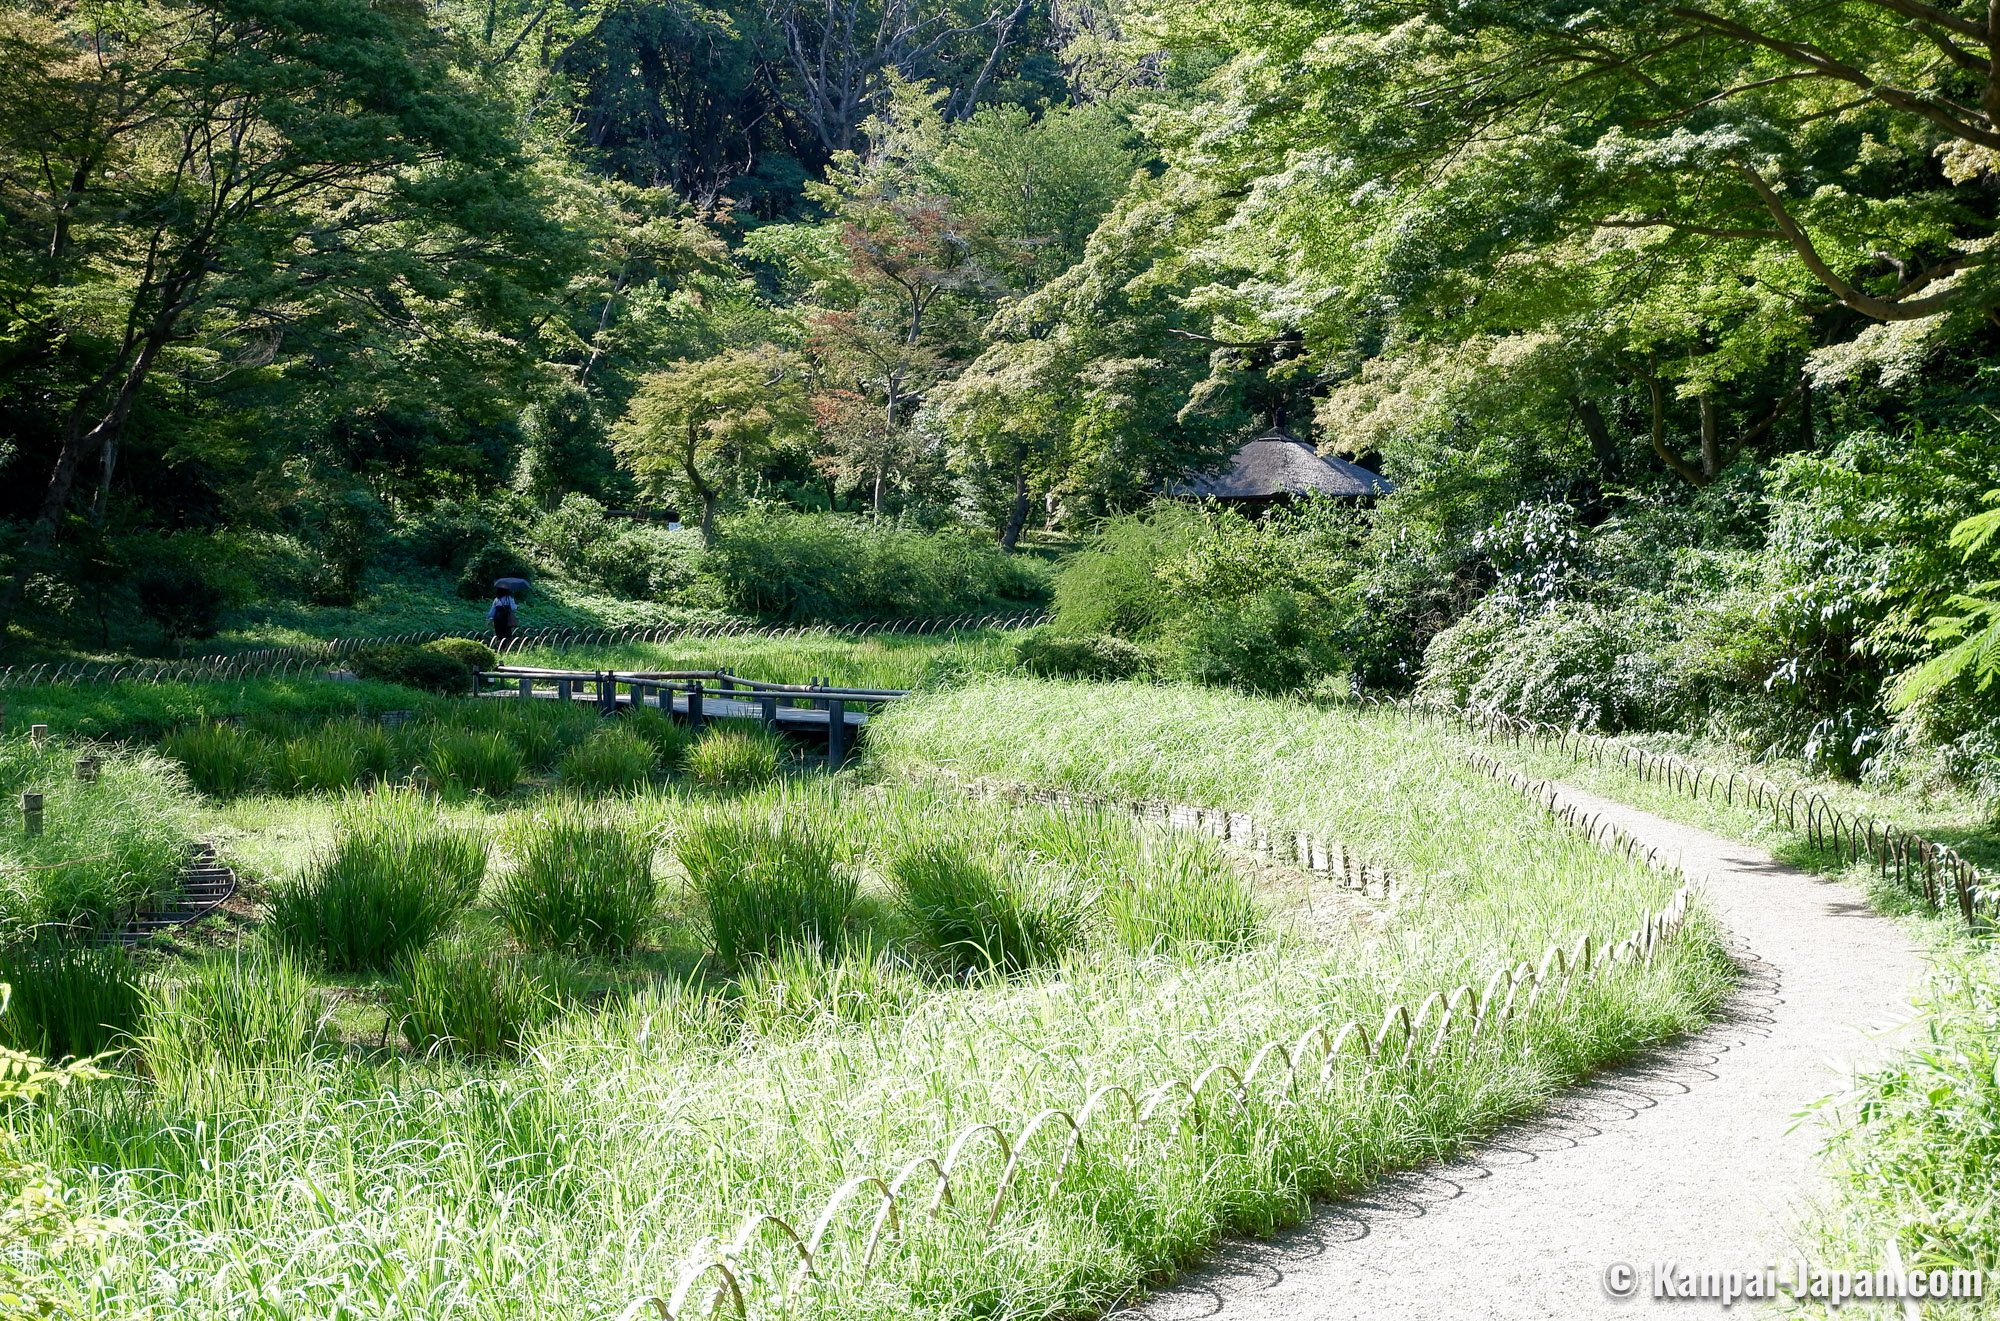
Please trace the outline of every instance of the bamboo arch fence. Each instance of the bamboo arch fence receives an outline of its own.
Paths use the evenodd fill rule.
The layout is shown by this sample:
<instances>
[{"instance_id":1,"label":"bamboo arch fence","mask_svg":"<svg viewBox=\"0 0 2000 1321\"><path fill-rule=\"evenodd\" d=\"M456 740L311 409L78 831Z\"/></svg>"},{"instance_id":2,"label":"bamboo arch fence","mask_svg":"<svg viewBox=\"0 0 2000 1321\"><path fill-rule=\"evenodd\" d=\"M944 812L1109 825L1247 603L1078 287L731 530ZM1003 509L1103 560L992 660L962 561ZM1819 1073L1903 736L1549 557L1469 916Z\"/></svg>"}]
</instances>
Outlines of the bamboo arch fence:
<instances>
[{"instance_id":1,"label":"bamboo arch fence","mask_svg":"<svg viewBox=\"0 0 2000 1321\"><path fill-rule=\"evenodd\" d=\"M324 671L363 648L392 644L416 644L469 635L461 629L415 631L330 640L325 643L161 662L83 662L0 667L0 690L47 685L79 686L120 682L160 683L303 675ZM538 629L521 632L494 649L504 655L539 647L656 643L723 637L778 639L819 635L839 637L947 635L989 629L1022 629L1048 622L1047 611L1006 614L971 614L923 619L872 621L833 625L754 626L728 621L621 628Z\"/></svg>"},{"instance_id":2,"label":"bamboo arch fence","mask_svg":"<svg viewBox=\"0 0 2000 1321\"><path fill-rule=\"evenodd\" d=\"M1369 696L1362 703L1414 719L1453 724L1493 743L1548 747L1596 765L1616 764L1646 781L1664 784L1693 798L1745 804L1768 814L1776 825L1803 832L1813 846L1831 850L1844 862L1874 861L1878 874L1935 913L1955 908L1967 925L1976 928L2000 921L2000 893L1989 886L1978 867L1949 846L1883 820L1838 809L1820 792L1796 786L1786 788L1740 772L1724 772L1668 754L1655 753L1585 731L1532 721L1486 708L1465 709Z\"/></svg>"},{"instance_id":3,"label":"bamboo arch fence","mask_svg":"<svg viewBox=\"0 0 2000 1321\"><path fill-rule=\"evenodd\" d=\"M1602 944L1586 934L1571 943L1550 943L1539 960L1494 970L1483 982L1430 993L1415 1007L1392 1003L1375 1026L1354 1020L1312 1027L1295 1040L1265 1040L1249 1050L1247 1065L1218 1060L1192 1076L1108 1081L1086 1092L1075 1105L1046 1107L1015 1127L983 1122L962 1127L939 1152L915 1155L891 1170L856 1175L800 1214L749 1211L728 1236L704 1239L683 1256L668 1293L635 1298L620 1314L620 1321L685 1321L720 1315L747 1321L765 1298L788 1305L842 1274L866 1280L901 1236L950 1212L978 1230L990 1230L1027 1195L1053 1196L1079 1158L1134 1165L1147 1159L1145 1139L1160 1131L1192 1141L1264 1109L1297 1105L1313 1089L1348 1082L1376 1091L1444 1057L1523 1050L1518 1029L1530 1016L1560 1007L1578 986L1647 964L1680 933L1689 910L1692 886L1684 882L1658 911L1647 911L1624 938ZM1564 805L1554 787L1509 771L1494 759L1468 756L1474 768L1536 800L1551 816L1614 852L1680 876L1679 868L1614 824ZM1156 820L1155 805L978 782L988 791L1022 800L1132 810ZM1247 817L1225 809L1177 806L1164 817L1169 825L1239 836ZM1289 832L1261 831L1251 822L1249 840L1283 841ZM752 1258L775 1253L778 1269L762 1269Z\"/></svg>"}]
</instances>

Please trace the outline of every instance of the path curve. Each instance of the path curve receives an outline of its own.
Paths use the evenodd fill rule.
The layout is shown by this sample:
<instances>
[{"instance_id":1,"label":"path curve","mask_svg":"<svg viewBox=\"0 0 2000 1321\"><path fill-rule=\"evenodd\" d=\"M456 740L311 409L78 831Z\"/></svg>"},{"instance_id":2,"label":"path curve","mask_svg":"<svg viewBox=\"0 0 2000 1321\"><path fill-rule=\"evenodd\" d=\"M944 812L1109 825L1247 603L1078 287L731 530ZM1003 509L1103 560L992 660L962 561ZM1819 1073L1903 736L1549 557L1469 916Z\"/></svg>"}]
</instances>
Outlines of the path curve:
<instances>
[{"instance_id":1,"label":"path curve","mask_svg":"<svg viewBox=\"0 0 2000 1321\"><path fill-rule=\"evenodd\" d=\"M1307 1224L1262 1242L1228 1245L1215 1260L1116 1316L1128 1321L1295 1321L1598 1318L1725 1315L1718 1304L1613 1299L1602 1286L1607 1266L1630 1262L1644 1276L1655 1261L1745 1271L1794 1256L1790 1229L1822 1186L1816 1174L1817 1124L1796 1122L1800 1111L1891 1051L1907 1030L1923 963L1913 943L1851 888L1783 865L1761 850L1565 786L1557 799L1617 825L1683 867L1727 929L1744 970L1744 984L1712 1027L1566 1093L1547 1116L1508 1128L1461 1159L1388 1179L1355 1198L1322 1206Z\"/></svg>"}]
</instances>

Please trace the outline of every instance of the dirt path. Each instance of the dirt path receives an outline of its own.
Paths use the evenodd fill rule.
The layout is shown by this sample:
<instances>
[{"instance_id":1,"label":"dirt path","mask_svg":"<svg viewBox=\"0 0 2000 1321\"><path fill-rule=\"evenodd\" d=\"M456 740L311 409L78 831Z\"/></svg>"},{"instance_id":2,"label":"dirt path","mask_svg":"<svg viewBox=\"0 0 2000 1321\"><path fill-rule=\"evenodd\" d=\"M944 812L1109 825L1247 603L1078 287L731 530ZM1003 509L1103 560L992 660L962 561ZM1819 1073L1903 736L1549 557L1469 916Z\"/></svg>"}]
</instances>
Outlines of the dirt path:
<instances>
[{"instance_id":1,"label":"dirt path","mask_svg":"<svg viewBox=\"0 0 2000 1321\"><path fill-rule=\"evenodd\" d=\"M1212 1263L1118 1316L1136 1321L1366 1318L1370 1321L1723 1315L1719 1304L1652 1300L1646 1278L1654 1262L1748 1271L1793 1256L1789 1231L1806 1201L1817 1194L1815 1123L1794 1124L1799 1111L1895 1045L1922 967L1915 947L1850 888L1783 866L1761 851L1578 790L1563 796L1680 859L1729 930L1747 974L1727 1017L1703 1033L1657 1053L1642 1067L1601 1075L1542 1119L1506 1130L1462 1160L1390 1180L1358 1199L1325 1206L1307 1225L1265 1242L1229 1246ZM1622 1302L1604 1291L1605 1271L1616 1262L1637 1267L1642 1296Z\"/></svg>"}]
</instances>

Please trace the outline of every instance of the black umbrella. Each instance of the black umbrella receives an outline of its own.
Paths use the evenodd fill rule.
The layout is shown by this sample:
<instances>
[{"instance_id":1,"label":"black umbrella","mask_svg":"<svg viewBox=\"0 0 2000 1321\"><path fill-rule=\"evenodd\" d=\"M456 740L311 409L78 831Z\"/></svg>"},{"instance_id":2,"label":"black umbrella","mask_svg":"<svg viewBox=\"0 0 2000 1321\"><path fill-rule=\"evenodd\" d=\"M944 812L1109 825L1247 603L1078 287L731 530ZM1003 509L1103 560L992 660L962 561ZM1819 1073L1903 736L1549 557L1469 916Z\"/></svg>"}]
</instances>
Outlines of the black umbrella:
<instances>
[{"instance_id":1,"label":"black umbrella","mask_svg":"<svg viewBox=\"0 0 2000 1321\"><path fill-rule=\"evenodd\" d=\"M497 591L509 593L522 592L526 591L530 585L528 580L517 577L504 577L495 580L494 587Z\"/></svg>"}]
</instances>

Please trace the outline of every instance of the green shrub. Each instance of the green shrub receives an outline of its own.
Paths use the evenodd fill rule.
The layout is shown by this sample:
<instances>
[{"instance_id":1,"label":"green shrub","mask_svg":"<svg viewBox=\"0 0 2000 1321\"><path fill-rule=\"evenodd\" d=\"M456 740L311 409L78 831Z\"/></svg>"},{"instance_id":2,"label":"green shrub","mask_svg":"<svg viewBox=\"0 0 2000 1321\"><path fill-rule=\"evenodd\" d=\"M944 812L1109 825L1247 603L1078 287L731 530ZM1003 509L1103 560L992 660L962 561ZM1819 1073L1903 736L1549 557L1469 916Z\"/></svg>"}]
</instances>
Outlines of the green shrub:
<instances>
[{"instance_id":1,"label":"green shrub","mask_svg":"<svg viewBox=\"0 0 2000 1321\"><path fill-rule=\"evenodd\" d=\"M889 873L900 906L924 944L960 974L992 971L1012 973L1051 963L1082 943L1087 928L1086 910L1079 891L1014 860L995 862L975 855L972 848L962 842L932 840L903 845L891 859Z\"/></svg>"},{"instance_id":2,"label":"green shrub","mask_svg":"<svg viewBox=\"0 0 2000 1321\"><path fill-rule=\"evenodd\" d=\"M327 1044L327 1009L300 961L281 949L253 949L213 954L192 964L183 975L163 982L148 996L143 1047L150 1070L168 1089L186 1092L217 1085L218 1074L251 1071L284 1072Z\"/></svg>"},{"instance_id":3,"label":"green shrub","mask_svg":"<svg viewBox=\"0 0 2000 1321\"><path fill-rule=\"evenodd\" d=\"M1689 705L1687 683L1699 673L1699 666L1678 667L1669 661L1685 623L1665 601L1654 597L1634 597L1618 608L1573 600L1525 611L1510 601L1492 597L1434 638L1427 650L1419 695L1446 703L1498 709L1541 722L1611 731L1655 727Z\"/></svg>"},{"instance_id":4,"label":"green shrub","mask_svg":"<svg viewBox=\"0 0 2000 1321\"><path fill-rule=\"evenodd\" d=\"M600 729L564 755L558 767L558 778L564 786L581 791L602 792L640 787L650 782L657 756L654 745L634 730L613 725Z\"/></svg>"},{"instance_id":5,"label":"green shrub","mask_svg":"<svg viewBox=\"0 0 2000 1321\"><path fill-rule=\"evenodd\" d=\"M477 898L487 861L487 843L474 832L446 824L432 801L411 790L388 790L348 801L340 810L334 846L311 862L301 875L273 889L269 926L288 945L339 972L383 970L448 927Z\"/></svg>"},{"instance_id":6,"label":"green shrub","mask_svg":"<svg viewBox=\"0 0 2000 1321\"><path fill-rule=\"evenodd\" d=\"M0 1045L53 1060L94 1056L114 1047L138 1030L146 1002L137 965L122 947L93 945L72 937L47 932L34 939L0 948L0 979L13 991L4 1014L0 1014Z\"/></svg>"},{"instance_id":7,"label":"green shrub","mask_svg":"<svg viewBox=\"0 0 2000 1321\"><path fill-rule=\"evenodd\" d=\"M447 795L474 793L497 798L512 793L524 769L524 756L508 737L498 731L440 728L431 734L420 763L434 786Z\"/></svg>"},{"instance_id":8,"label":"green shrub","mask_svg":"<svg viewBox=\"0 0 2000 1321\"><path fill-rule=\"evenodd\" d=\"M1014 648L1019 667L1038 677L1072 678L1099 681L1118 681L1145 677L1151 667L1144 649L1131 642L1107 635L1072 637L1039 629L1022 637Z\"/></svg>"},{"instance_id":9,"label":"green shrub","mask_svg":"<svg viewBox=\"0 0 2000 1321\"><path fill-rule=\"evenodd\" d=\"M701 908L710 949L725 968L740 968L752 957L766 957L788 947L821 952L836 940L859 892L855 878L838 866L830 841L804 826L710 812L681 829L674 849Z\"/></svg>"},{"instance_id":10,"label":"green shrub","mask_svg":"<svg viewBox=\"0 0 2000 1321\"><path fill-rule=\"evenodd\" d=\"M1001 552L988 540L957 529L928 533L875 520L759 508L726 520L701 567L727 608L765 618L793 621L839 621L847 619L938 616L1015 607L1041 600L1047 590L1039 564Z\"/></svg>"},{"instance_id":11,"label":"green shrub","mask_svg":"<svg viewBox=\"0 0 2000 1321\"><path fill-rule=\"evenodd\" d=\"M473 668L456 657L413 644L380 644L356 650L348 659L349 666L360 679L393 684L443 695L465 695L472 691L474 676Z\"/></svg>"},{"instance_id":12,"label":"green shrub","mask_svg":"<svg viewBox=\"0 0 2000 1321\"><path fill-rule=\"evenodd\" d=\"M1339 668L1340 658L1322 611L1306 594L1273 586L1234 602L1232 609L1192 614L1179 621L1169 636L1174 670L1179 676L1200 683L1268 695L1297 692L1310 688L1316 679Z\"/></svg>"},{"instance_id":13,"label":"green shrub","mask_svg":"<svg viewBox=\"0 0 2000 1321\"><path fill-rule=\"evenodd\" d=\"M196 789L212 797L225 798L248 793L264 786L272 753L267 741L232 724L205 722L172 731L161 741L162 752L180 764Z\"/></svg>"},{"instance_id":14,"label":"green shrub","mask_svg":"<svg viewBox=\"0 0 2000 1321\"><path fill-rule=\"evenodd\" d=\"M480 641L468 638L451 637L439 639L423 644L423 650L448 657L473 671L490 671L499 664L498 655L491 647Z\"/></svg>"},{"instance_id":15,"label":"green shrub","mask_svg":"<svg viewBox=\"0 0 2000 1321\"><path fill-rule=\"evenodd\" d=\"M666 712L651 708L628 709L624 717L626 727L653 746L655 765L671 773L684 768L687 754L696 739L688 727Z\"/></svg>"},{"instance_id":16,"label":"green shrub","mask_svg":"<svg viewBox=\"0 0 2000 1321\"><path fill-rule=\"evenodd\" d=\"M468 1056L503 1056L515 1053L529 1028L552 1017L558 1004L545 982L512 958L451 939L401 958L390 992L391 1012L399 1018L402 1035L413 1048L427 1053L441 1050Z\"/></svg>"},{"instance_id":17,"label":"green shrub","mask_svg":"<svg viewBox=\"0 0 2000 1321\"><path fill-rule=\"evenodd\" d=\"M778 775L785 749L780 737L760 728L736 728L713 724L696 739L684 757L685 770L696 782L711 788L742 788L769 782Z\"/></svg>"},{"instance_id":18,"label":"green shrub","mask_svg":"<svg viewBox=\"0 0 2000 1321\"><path fill-rule=\"evenodd\" d=\"M614 954L627 952L642 942L659 902L651 838L628 825L603 819L570 801L535 814L519 825L512 844L519 863L500 881L494 901L500 921L517 942L527 948Z\"/></svg>"}]
</instances>

